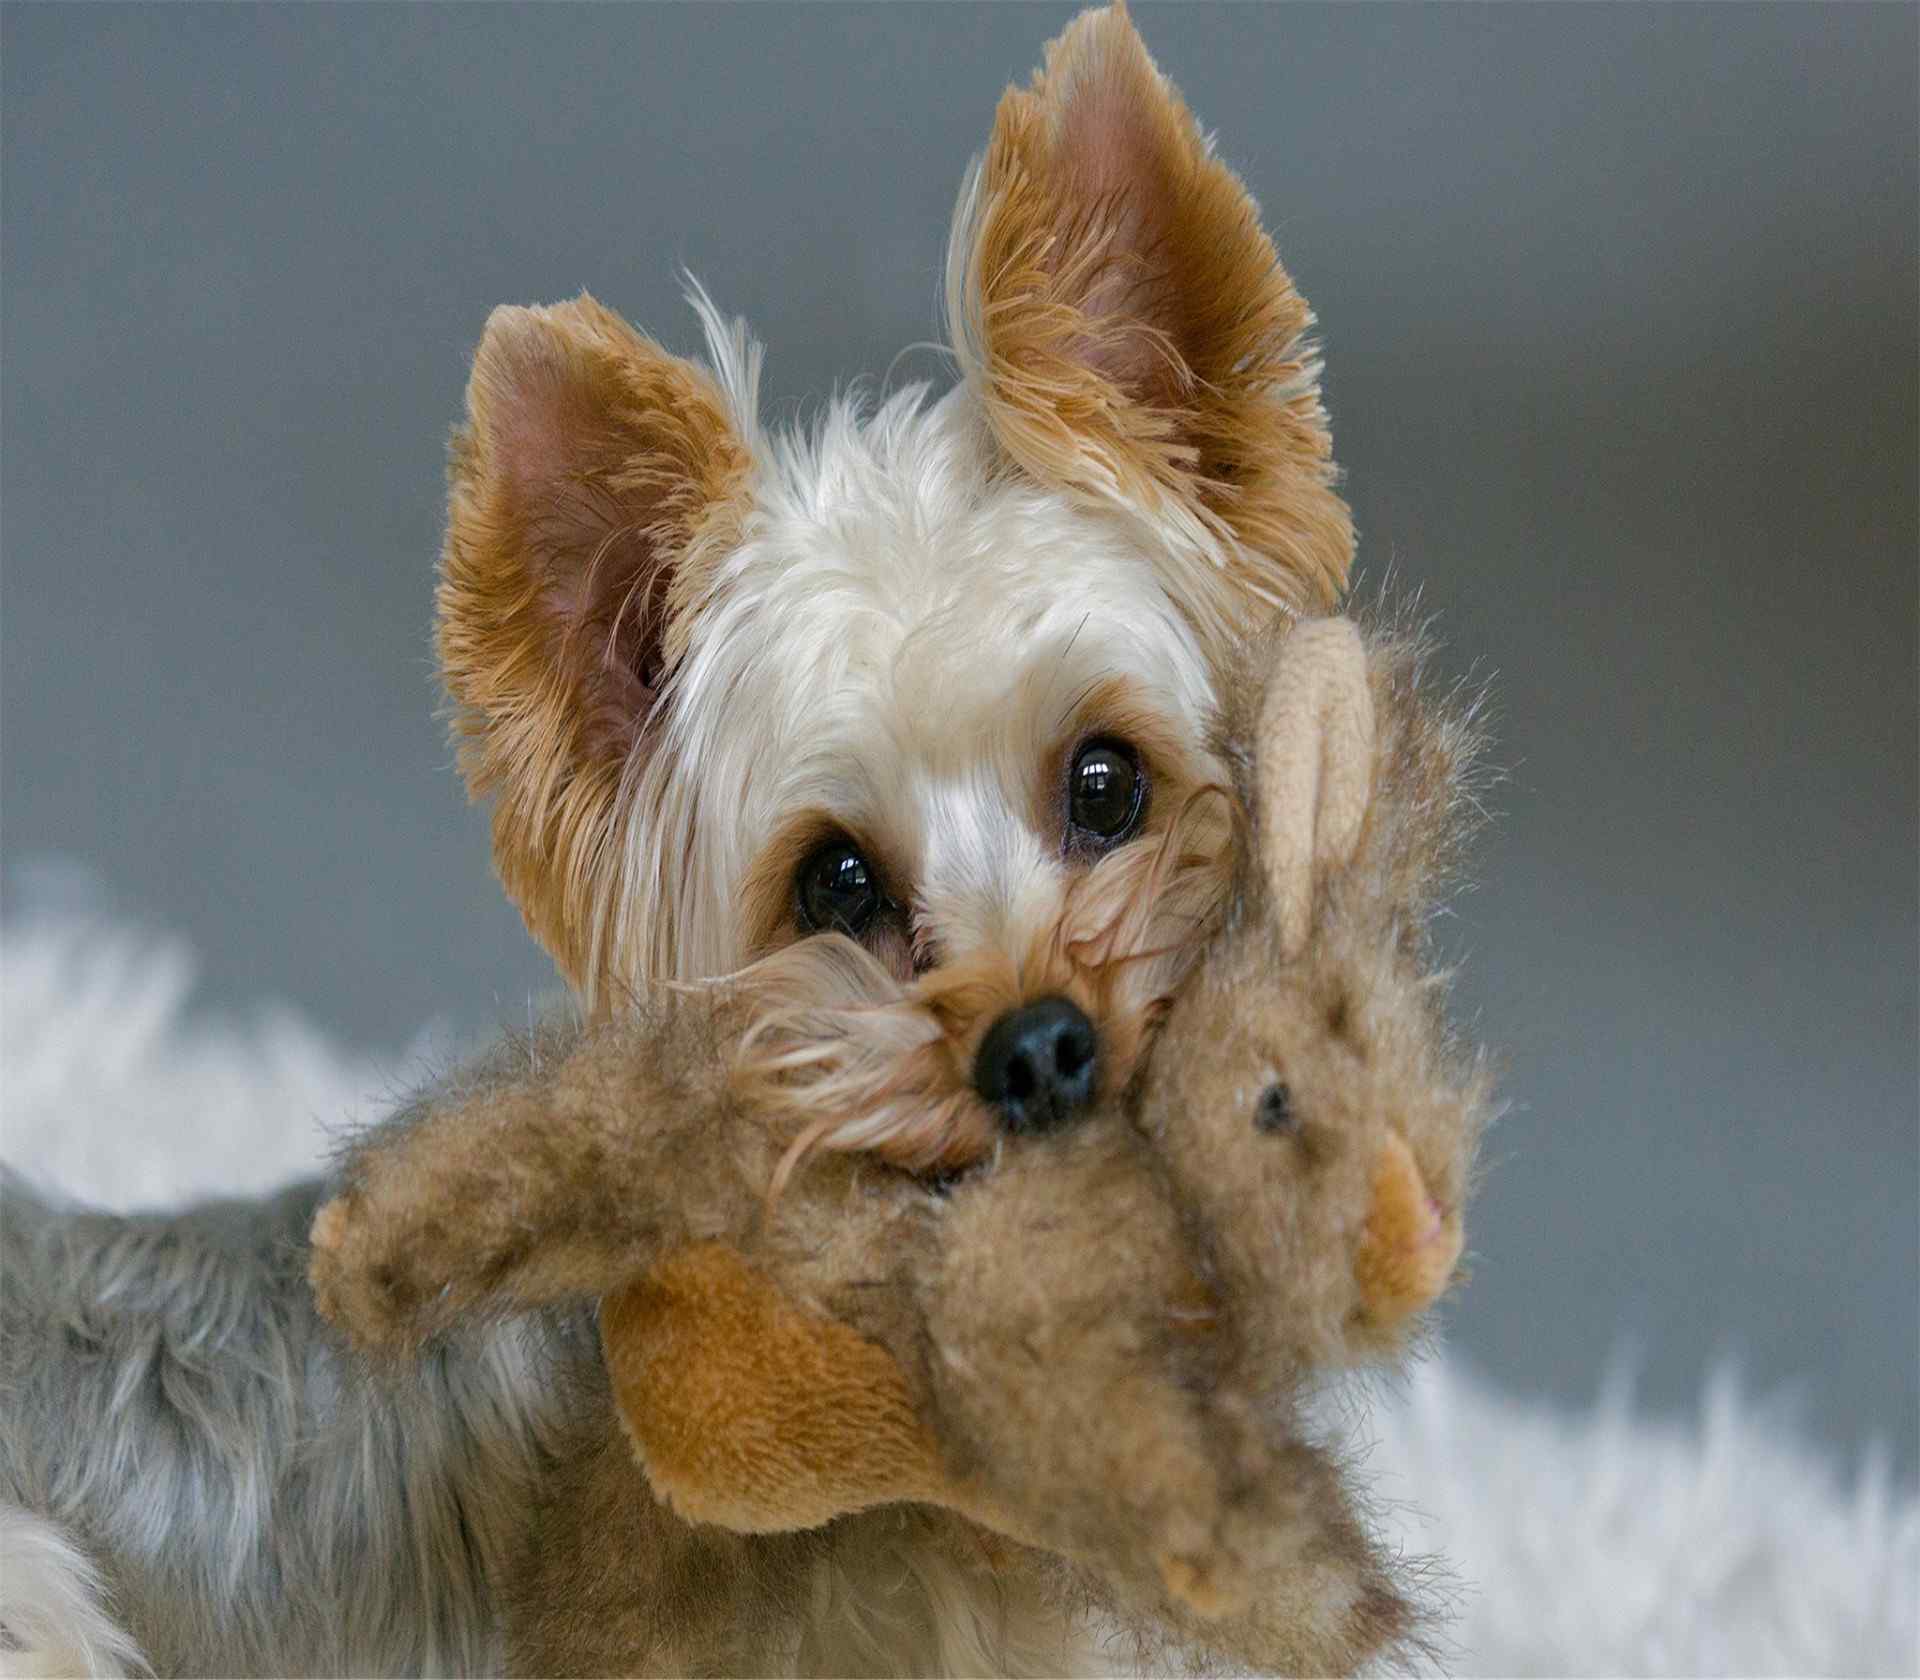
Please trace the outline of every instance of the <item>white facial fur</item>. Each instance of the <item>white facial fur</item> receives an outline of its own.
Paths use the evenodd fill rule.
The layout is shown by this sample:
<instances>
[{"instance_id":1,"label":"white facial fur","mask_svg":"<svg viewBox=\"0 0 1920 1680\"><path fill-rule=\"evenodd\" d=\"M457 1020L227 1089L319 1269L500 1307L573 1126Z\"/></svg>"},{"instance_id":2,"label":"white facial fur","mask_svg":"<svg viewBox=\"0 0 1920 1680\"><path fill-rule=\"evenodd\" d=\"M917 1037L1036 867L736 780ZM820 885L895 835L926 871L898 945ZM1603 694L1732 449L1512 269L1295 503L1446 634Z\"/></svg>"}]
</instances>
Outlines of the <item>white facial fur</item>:
<instances>
[{"instance_id":1,"label":"white facial fur","mask_svg":"<svg viewBox=\"0 0 1920 1680\"><path fill-rule=\"evenodd\" d=\"M868 419L842 400L804 437L770 437L757 428L753 389L759 353L699 298L714 362L760 473L745 541L720 567L631 795L619 915L594 920L615 939L621 980L725 973L749 958L740 898L759 852L795 813L820 811L885 854L888 892L908 906L915 947L943 961L986 947L1014 950L1053 917L1071 871L1043 781L1087 691L1118 677L1201 778L1215 770L1202 745L1211 689L1205 659L1124 515L1091 509L997 467L982 415L966 386L930 405L921 387L899 392Z\"/></svg>"}]
</instances>

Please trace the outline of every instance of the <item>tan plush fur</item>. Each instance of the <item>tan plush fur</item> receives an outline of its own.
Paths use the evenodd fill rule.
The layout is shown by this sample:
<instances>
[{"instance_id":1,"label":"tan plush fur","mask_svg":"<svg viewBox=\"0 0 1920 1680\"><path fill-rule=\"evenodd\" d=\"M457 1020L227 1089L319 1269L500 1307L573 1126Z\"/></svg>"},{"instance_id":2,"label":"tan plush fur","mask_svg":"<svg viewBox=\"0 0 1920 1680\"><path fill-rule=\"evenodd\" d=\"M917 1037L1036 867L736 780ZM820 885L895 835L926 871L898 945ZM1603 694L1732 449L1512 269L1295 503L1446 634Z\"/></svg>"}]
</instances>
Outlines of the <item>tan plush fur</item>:
<instances>
[{"instance_id":1,"label":"tan plush fur","mask_svg":"<svg viewBox=\"0 0 1920 1680\"><path fill-rule=\"evenodd\" d=\"M959 1180L932 1184L860 1152L812 1151L772 1197L793 1133L742 1095L729 1066L759 1007L752 974L727 987L659 994L630 1020L581 1036L550 1032L357 1150L314 1231L313 1281L324 1311L366 1344L405 1347L475 1316L599 1296L609 1388L582 1408L583 1443L542 1508L525 1586L508 1595L516 1663L554 1673L609 1666L707 1668L795 1663L811 1634L807 1569L841 1549L905 1544L925 1580L970 1567L1064 1632L1078 1606L1094 1605L1144 1639L1284 1672L1345 1672L1376 1656L1412 1626L1409 1602L1353 1512L1341 1472L1298 1429L1296 1383L1312 1367L1388 1353L1453 1274L1473 1146L1489 1100L1486 1073L1449 1035L1426 926L1474 811L1464 783L1475 740L1462 717L1419 696L1412 646L1336 623L1277 630L1248 649L1217 746L1234 773L1238 864L1227 912L1168 1011L1141 1077L1062 1135L1007 1140ZM1305 858L1269 842L1298 823L1268 795L1309 762L1322 789ZM841 943L812 940L773 961L836 961L885 1007L899 983ZM1305 948L1280 923L1301 868L1311 879ZM1329 738L1303 757L1274 718L1320 719ZM1339 790L1364 787L1358 822Z\"/></svg>"},{"instance_id":2,"label":"tan plush fur","mask_svg":"<svg viewBox=\"0 0 1920 1680\"><path fill-rule=\"evenodd\" d=\"M1139 1096L1140 1122L1162 1142L1181 1192L1225 1234L1215 1258L1232 1289L1320 1299L1321 1311L1274 1316L1280 1354L1314 1363L1392 1344L1406 1322L1452 1274L1463 1240L1461 1221L1473 1147L1491 1100L1492 1072L1484 1057L1456 1038L1445 1021L1446 973L1436 970L1428 933L1439 897L1453 881L1479 810L1468 775L1480 746L1469 713L1420 700L1418 640L1380 633L1365 664L1367 723L1353 719L1351 674L1335 699L1321 678L1327 663L1351 671L1349 659L1318 639L1330 625L1293 632L1333 658L1298 686L1312 706L1287 690L1288 642L1281 641L1277 678L1264 692L1252 679L1233 684L1219 744L1233 771L1244 830L1226 932L1175 998ZM1297 870L1272 865L1296 852L1297 813L1287 809L1268 764L1313 762L1343 865L1316 872L1310 917L1296 927ZM1358 822L1343 805L1352 777L1294 737L1270 735L1275 714L1326 718L1321 742L1369 742L1368 795ZM1274 1086L1285 1090L1280 1150L1239 1122L1249 1105ZM1161 1055L1168 1041L1208 1044L1208 1053L1181 1059ZM1272 655L1272 636L1250 645L1254 672Z\"/></svg>"},{"instance_id":3,"label":"tan plush fur","mask_svg":"<svg viewBox=\"0 0 1920 1680\"><path fill-rule=\"evenodd\" d=\"M603 1304L600 1323L616 1400L655 1490L680 1516L745 1532L774 1532L818 1526L851 1509L904 1500L932 1500L943 1490L937 1443L915 1405L912 1389L892 1355L844 1323L805 1311L750 1266L733 1246L709 1240L672 1254Z\"/></svg>"}]
</instances>

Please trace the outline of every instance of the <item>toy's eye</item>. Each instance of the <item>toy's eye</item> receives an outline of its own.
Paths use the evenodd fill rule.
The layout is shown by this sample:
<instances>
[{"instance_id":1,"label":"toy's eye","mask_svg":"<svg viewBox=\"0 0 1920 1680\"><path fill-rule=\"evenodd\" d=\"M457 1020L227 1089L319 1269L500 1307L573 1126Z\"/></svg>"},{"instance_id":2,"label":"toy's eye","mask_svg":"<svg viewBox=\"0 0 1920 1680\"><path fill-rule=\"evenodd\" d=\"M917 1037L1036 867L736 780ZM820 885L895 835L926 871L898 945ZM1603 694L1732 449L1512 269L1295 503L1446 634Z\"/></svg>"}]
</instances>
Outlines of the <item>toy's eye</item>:
<instances>
[{"instance_id":1,"label":"toy's eye","mask_svg":"<svg viewBox=\"0 0 1920 1680\"><path fill-rule=\"evenodd\" d=\"M1122 843L1138 831L1145 816L1147 780L1135 754L1123 743L1109 739L1096 739L1080 747L1068 775L1069 837L1103 850Z\"/></svg>"},{"instance_id":2,"label":"toy's eye","mask_svg":"<svg viewBox=\"0 0 1920 1680\"><path fill-rule=\"evenodd\" d=\"M1296 1129L1298 1122L1289 1088L1285 1081L1276 1081L1268 1086L1261 1094L1255 1106L1253 1121L1256 1131L1269 1134L1283 1133Z\"/></svg>"},{"instance_id":3,"label":"toy's eye","mask_svg":"<svg viewBox=\"0 0 1920 1680\"><path fill-rule=\"evenodd\" d=\"M851 842L841 839L819 847L802 864L795 880L799 917L809 932L836 931L858 938L869 926L882 901L877 875L861 852Z\"/></svg>"},{"instance_id":4,"label":"toy's eye","mask_svg":"<svg viewBox=\"0 0 1920 1680\"><path fill-rule=\"evenodd\" d=\"M962 1167L939 1167L919 1175L920 1182L928 1194L937 1199L946 1199L956 1187L979 1170L979 1164Z\"/></svg>"}]
</instances>

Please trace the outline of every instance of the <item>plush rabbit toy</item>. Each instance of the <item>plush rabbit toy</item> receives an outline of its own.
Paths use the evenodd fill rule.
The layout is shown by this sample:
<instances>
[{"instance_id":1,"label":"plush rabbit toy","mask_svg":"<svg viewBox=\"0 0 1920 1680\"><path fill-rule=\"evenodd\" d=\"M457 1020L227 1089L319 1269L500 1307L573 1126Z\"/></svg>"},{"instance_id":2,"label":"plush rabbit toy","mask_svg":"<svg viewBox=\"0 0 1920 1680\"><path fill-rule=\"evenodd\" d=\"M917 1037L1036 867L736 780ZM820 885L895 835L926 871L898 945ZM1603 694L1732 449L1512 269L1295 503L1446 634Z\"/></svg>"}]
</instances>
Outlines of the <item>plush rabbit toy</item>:
<instances>
[{"instance_id":1,"label":"plush rabbit toy","mask_svg":"<svg viewBox=\"0 0 1920 1680\"><path fill-rule=\"evenodd\" d=\"M478 1319L597 1300L600 1359L579 1355L576 1415L501 1585L510 1662L530 1672L665 1671L1061 1662L1037 1633L1087 1615L1169 1652L1287 1672L1345 1673L1391 1649L1417 1625L1405 1586L1356 1513L1345 1473L1301 1423L1301 1382L1311 1371L1391 1354L1457 1272L1472 1154L1490 1102L1485 1060L1450 1034L1427 929L1475 810L1464 783L1477 743L1468 717L1417 692L1418 650L1408 638L1324 619L1279 628L1252 648L1219 737L1232 774L1238 862L1216 927L1165 1013L1143 1074L1059 1131L1004 1139L969 1171L929 1180L857 1152L797 1151L732 1072L765 1010L754 980L654 996L618 1025L539 1032L362 1139L314 1223L311 1277L322 1312L364 1349L406 1353ZM949 1632L893 1629L853 1582L868 1554L896 1556L937 1620L972 1628L975 1647L934 1650ZM821 1584L872 1637L862 1653L835 1646ZM884 984L846 947L850 992Z\"/></svg>"}]
</instances>

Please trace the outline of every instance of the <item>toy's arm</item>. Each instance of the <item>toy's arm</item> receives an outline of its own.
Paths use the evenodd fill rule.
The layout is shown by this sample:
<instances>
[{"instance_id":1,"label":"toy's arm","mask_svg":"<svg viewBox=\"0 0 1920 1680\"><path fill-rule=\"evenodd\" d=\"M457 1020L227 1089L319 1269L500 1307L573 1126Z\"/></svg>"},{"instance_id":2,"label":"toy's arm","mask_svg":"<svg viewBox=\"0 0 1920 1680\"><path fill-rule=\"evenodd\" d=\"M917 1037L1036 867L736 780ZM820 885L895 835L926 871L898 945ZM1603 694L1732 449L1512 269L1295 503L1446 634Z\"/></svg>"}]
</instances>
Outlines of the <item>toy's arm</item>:
<instances>
[{"instance_id":1,"label":"toy's arm","mask_svg":"<svg viewBox=\"0 0 1920 1680\"><path fill-rule=\"evenodd\" d=\"M753 1218L763 1155L774 1147L740 1122L726 1095L726 1051L739 1032L727 994L705 991L662 995L623 1027L585 1034L548 1029L412 1104L361 1138L343 1157L336 1194L321 1207L312 1226L310 1276L321 1312L364 1346L410 1346L475 1314L508 1312L605 1292L693 1234L725 1234Z\"/></svg>"},{"instance_id":2,"label":"toy's arm","mask_svg":"<svg viewBox=\"0 0 1920 1680\"><path fill-rule=\"evenodd\" d=\"M1416 1653L1424 1613L1404 1592L1387 1560L1360 1517L1353 1487L1332 1455L1300 1439L1285 1446L1266 1471L1265 1557L1247 1580L1244 1596L1232 1607L1203 1609L1162 1581L1083 1570L1088 1596L1133 1633L1140 1646L1139 1672L1227 1672L1284 1675L1343 1675L1395 1671Z\"/></svg>"}]
</instances>

